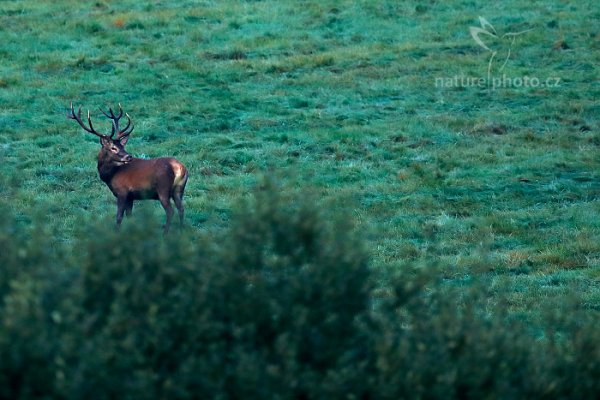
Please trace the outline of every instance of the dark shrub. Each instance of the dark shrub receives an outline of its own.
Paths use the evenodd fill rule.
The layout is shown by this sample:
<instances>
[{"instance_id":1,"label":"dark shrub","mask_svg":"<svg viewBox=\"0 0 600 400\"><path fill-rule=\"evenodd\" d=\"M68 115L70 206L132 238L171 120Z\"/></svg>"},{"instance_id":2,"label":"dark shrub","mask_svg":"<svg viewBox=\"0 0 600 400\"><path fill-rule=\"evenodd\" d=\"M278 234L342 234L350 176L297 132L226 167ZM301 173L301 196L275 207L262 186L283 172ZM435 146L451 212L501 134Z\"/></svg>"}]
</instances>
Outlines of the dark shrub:
<instances>
[{"instance_id":1,"label":"dark shrub","mask_svg":"<svg viewBox=\"0 0 600 400\"><path fill-rule=\"evenodd\" d=\"M228 233L213 243L200 239L192 244L180 236L166 238L147 235L148 229L132 227L121 235L96 233L93 237L106 237L90 246L81 266L78 325L81 330L69 391L83 398L95 395L142 397L149 392L161 397L214 397L267 398L276 392L285 398L339 396L351 390L368 352L356 324L369 308L369 274L365 255L345 227L328 228L320 215L303 205L284 205L271 190L256 195L254 206L244 209Z\"/></svg>"},{"instance_id":2,"label":"dark shrub","mask_svg":"<svg viewBox=\"0 0 600 400\"><path fill-rule=\"evenodd\" d=\"M369 269L365 251L342 216L317 211L303 195L281 197L276 188L266 185L237 213L226 233L210 230L201 235L192 230L162 238L159 227L128 224L119 232L86 226L73 242L61 244L48 239L56 235L36 228L36 219L26 225L8 217L0 218L0 399L50 398L299 399L498 398L597 398L600 391L600 354L598 313L574 301L539 306L534 318L519 317L504 302L503 290L496 285L491 293L485 277L461 286L436 279L436 268L402 269L398 275Z\"/></svg>"}]
</instances>

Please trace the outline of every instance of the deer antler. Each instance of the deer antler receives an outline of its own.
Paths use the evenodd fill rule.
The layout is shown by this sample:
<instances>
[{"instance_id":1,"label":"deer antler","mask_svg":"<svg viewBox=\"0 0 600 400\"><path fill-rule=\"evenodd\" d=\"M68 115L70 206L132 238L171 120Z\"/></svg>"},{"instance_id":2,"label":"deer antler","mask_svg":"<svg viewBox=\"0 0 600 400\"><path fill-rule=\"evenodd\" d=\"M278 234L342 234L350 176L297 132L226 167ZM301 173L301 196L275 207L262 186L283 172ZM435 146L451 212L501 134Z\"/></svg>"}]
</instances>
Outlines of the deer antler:
<instances>
[{"instance_id":1,"label":"deer antler","mask_svg":"<svg viewBox=\"0 0 600 400\"><path fill-rule=\"evenodd\" d=\"M75 113L72 101L71 103L71 107L69 112L67 112L67 118L74 119L84 130L97 136L105 139L109 139L110 137L104 134L97 132L94 128L92 123L90 114L89 109L87 116L89 127L87 127L81 118L81 107L79 107L77 113Z\"/></svg>"},{"instance_id":2,"label":"deer antler","mask_svg":"<svg viewBox=\"0 0 600 400\"><path fill-rule=\"evenodd\" d=\"M108 113L101 109L100 110L106 117L112 120L112 129L111 138L117 133L116 139L119 140L129 135L133 130L134 126L130 117L129 114L125 113L127 117L128 121L126 126L122 129L119 128L119 121L123 115L123 111L120 102L119 105L119 112L117 116L109 106Z\"/></svg>"}]
</instances>

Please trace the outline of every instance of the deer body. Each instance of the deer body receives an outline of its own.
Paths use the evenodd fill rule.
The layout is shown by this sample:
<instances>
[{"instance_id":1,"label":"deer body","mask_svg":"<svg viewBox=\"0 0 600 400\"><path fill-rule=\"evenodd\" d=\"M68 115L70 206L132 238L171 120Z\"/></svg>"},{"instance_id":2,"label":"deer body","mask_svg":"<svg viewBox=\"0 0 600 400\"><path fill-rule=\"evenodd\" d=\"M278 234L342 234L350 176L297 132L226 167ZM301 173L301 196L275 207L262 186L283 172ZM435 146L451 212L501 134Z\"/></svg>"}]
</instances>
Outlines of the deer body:
<instances>
[{"instance_id":1,"label":"deer body","mask_svg":"<svg viewBox=\"0 0 600 400\"><path fill-rule=\"evenodd\" d=\"M99 155L98 162L98 169L100 177L107 185L117 199L117 224L121 223L125 211L129 216L133 207L133 201L146 199L159 200L167 213L167 222L166 226L170 225L170 221L173 213L169 200L173 199L178 210L181 224L183 223L184 210L182 203L182 198L188 175L185 165L173 158L167 158L145 159L133 158L128 163L118 166L111 165L109 161Z\"/></svg>"},{"instance_id":2,"label":"deer body","mask_svg":"<svg viewBox=\"0 0 600 400\"><path fill-rule=\"evenodd\" d=\"M100 137L102 147L98 155L97 167L101 180L106 184L117 199L117 213L116 220L118 227L121 223L125 212L130 216L134 200L154 199L160 201L166 213L165 233L169 230L173 211L170 201L172 198L179 213L180 224L183 224L184 212L182 199L188 177L187 169L183 164L174 158L162 158L146 159L134 158L125 151L125 145L132 130L131 119L123 130L119 130L118 122L122 114L122 110L116 116L110 108L108 113L103 113L109 118L113 120L113 131L111 136L100 134L94 130L89 113L88 118L89 127L85 126L81 118L81 108L76 115L71 104L71 111L68 117L77 121L83 129ZM112 139L116 131L118 134L116 139Z\"/></svg>"}]
</instances>

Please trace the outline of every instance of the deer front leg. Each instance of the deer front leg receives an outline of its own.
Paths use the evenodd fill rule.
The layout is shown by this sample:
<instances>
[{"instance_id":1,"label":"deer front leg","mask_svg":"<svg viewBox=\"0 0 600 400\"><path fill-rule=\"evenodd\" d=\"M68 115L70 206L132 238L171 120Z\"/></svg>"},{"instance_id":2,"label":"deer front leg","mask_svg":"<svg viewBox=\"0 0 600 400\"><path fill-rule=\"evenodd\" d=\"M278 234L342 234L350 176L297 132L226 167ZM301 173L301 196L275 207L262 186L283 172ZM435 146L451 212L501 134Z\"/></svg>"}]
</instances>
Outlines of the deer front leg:
<instances>
[{"instance_id":1,"label":"deer front leg","mask_svg":"<svg viewBox=\"0 0 600 400\"><path fill-rule=\"evenodd\" d=\"M120 227L126 207L127 202L127 198L125 197L118 197L117 200L117 211L116 220L117 228L121 228Z\"/></svg>"},{"instance_id":2,"label":"deer front leg","mask_svg":"<svg viewBox=\"0 0 600 400\"><path fill-rule=\"evenodd\" d=\"M127 217L130 217L132 213L133 205L134 202L132 198L128 198L125 205L125 215L126 213Z\"/></svg>"}]
</instances>

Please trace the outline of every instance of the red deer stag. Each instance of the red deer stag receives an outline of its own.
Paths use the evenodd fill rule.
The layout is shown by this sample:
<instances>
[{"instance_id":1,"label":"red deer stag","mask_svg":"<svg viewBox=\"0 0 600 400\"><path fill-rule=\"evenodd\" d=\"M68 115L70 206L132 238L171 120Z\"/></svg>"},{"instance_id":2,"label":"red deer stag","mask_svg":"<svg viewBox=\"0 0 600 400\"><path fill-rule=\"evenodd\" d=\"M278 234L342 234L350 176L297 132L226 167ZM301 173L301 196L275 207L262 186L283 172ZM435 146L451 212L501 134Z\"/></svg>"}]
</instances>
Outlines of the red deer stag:
<instances>
[{"instance_id":1,"label":"red deer stag","mask_svg":"<svg viewBox=\"0 0 600 400\"><path fill-rule=\"evenodd\" d=\"M126 152L125 146L134 127L130 117L126 114L128 121L124 128L119 128L119 121L124 114L120 104L117 116L110 107L108 112L101 110L104 115L112 121L112 132L110 136L96 131L93 126L89 110L87 115L88 127L81 119L81 106L76 113L71 102L71 110L66 114L68 118L73 119L86 131L99 137L102 148L98 154L97 166L100 178L104 181L117 199L117 209L116 222L119 227L125 211L129 217L132 210L134 200L152 199L159 200L166 213L165 233L169 231L173 210L169 199L173 199L179 213L180 225L183 225L184 211L182 200L188 177L187 169L182 163L174 158L163 158L145 159L135 158ZM113 139L116 132L117 136Z\"/></svg>"}]
</instances>

